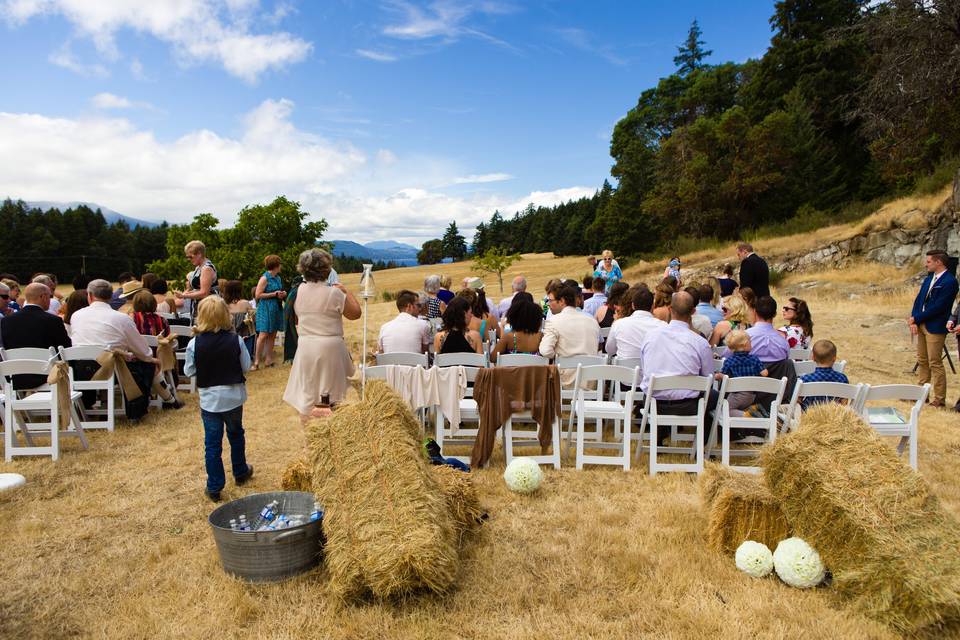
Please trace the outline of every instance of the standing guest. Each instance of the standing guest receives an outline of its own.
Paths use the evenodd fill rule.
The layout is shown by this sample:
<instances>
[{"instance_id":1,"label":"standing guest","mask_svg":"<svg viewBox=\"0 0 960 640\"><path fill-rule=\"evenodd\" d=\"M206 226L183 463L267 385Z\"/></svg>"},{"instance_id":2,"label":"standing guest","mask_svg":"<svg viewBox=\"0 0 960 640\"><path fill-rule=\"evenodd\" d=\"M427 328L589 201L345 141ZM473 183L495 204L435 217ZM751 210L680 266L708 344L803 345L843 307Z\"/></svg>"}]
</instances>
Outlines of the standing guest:
<instances>
[{"instance_id":1,"label":"standing guest","mask_svg":"<svg viewBox=\"0 0 960 640\"><path fill-rule=\"evenodd\" d=\"M234 330L252 357L254 353L256 344L256 332L252 316L253 309L248 301L242 297L243 286L241 280L228 280L223 283L223 298L231 315Z\"/></svg>"},{"instance_id":2,"label":"standing guest","mask_svg":"<svg viewBox=\"0 0 960 640\"><path fill-rule=\"evenodd\" d=\"M600 327L595 319L579 311L576 306L576 291L573 287L562 286L551 289L548 293L548 301L553 315L546 320L539 349L541 355L549 358L582 355L596 355L600 341ZM573 384L577 372L573 369L562 369L561 374L561 383L566 386Z\"/></svg>"},{"instance_id":3,"label":"standing guest","mask_svg":"<svg viewBox=\"0 0 960 640\"><path fill-rule=\"evenodd\" d=\"M456 296L451 289L452 279L449 275L443 275L440 279L440 288L437 292L437 297L440 301L442 305L446 305Z\"/></svg>"},{"instance_id":4,"label":"standing guest","mask_svg":"<svg viewBox=\"0 0 960 640\"><path fill-rule=\"evenodd\" d=\"M279 275L281 268L281 261L279 257L271 254L265 257L264 262L265 270L257 284L256 295L258 302L256 317L256 330L258 335L253 366L250 370L256 370L262 367L272 367L274 363L274 346L277 332L283 327L282 301L286 296Z\"/></svg>"},{"instance_id":5,"label":"standing guest","mask_svg":"<svg viewBox=\"0 0 960 640\"><path fill-rule=\"evenodd\" d=\"M958 356L960 358L960 304L957 304L946 325L948 332L955 335L957 340ZM960 412L960 399L958 399L953 408L953 411Z\"/></svg>"},{"instance_id":6,"label":"standing guest","mask_svg":"<svg viewBox=\"0 0 960 640\"><path fill-rule=\"evenodd\" d=\"M133 319L138 331L141 335L162 336L169 335L170 331L168 321L156 313L157 305L156 300L150 292L142 289L132 297Z\"/></svg>"},{"instance_id":7,"label":"standing guest","mask_svg":"<svg viewBox=\"0 0 960 640\"><path fill-rule=\"evenodd\" d=\"M59 311L61 303L56 296L56 283L49 275L43 274L37 274L32 280L33 283L39 283L47 286L51 293L50 303L47 312L54 315L59 315Z\"/></svg>"},{"instance_id":8,"label":"standing guest","mask_svg":"<svg viewBox=\"0 0 960 640\"><path fill-rule=\"evenodd\" d=\"M356 320L361 317L361 307L355 296L341 284L330 285L328 281L333 259L327 251L315 248L300 253L297 269L306 280L299 287L295 307L298 324L298 345L283 399L297 410L305 422L310 416L329 415L331 408L343 400L348 390L348 379L355 371L343 334L343 319Z\"/></svg>"},{"instance_id":9,"label":"standing guest","mask_svg":"<svg viewBox=\"0 0 960 640\"><path fill-rule=\"evenodd\" d=\"M590 298L584 300L584 312L592 316L596 316L598 310L608 302L608 298L605 291L605 283L601 278L592 279L591 285L593 289Z\"/></svg>"},{"instance_id":10,"label":"standing guest","mask_svg":"<svg viewBox=\"0 0 960 640\"><path fill-rule=\"evenodd\" d=\"M791 297L782 310L782 314L787 324L778 329L786 337L789 348L810 348L813 335L813 321L807 303L802 299Z\"/></svg>"},{"instance_id":11,"label":"standing guest","mask_svg":"<svg viewBox=\"0 0 960 640\"><path fill-rule=\"evenodd\" d=\"M379 353L393 353L397 352L416 353L425 353L430 343L431 337L431 330L429 322L419 319L420 308L419 295L411 290L401 290L396 296L396 305L399 312L396 317L381 326L377 344Z\"/></svg>"},{"instance_id":12,"label":"standing guest","mask_svg":"<svg viewBox=\"0 0 960 640\"><path fill-rule=\"evenodd\" d=\"M446 304L439 299L438 294L441 288L441 276L434 274L427 276L424 280L424 290L427 294L429 298L426 313L428 319L438 318L442 315L441 305Z\"/></svg>"},{"instance_id":13,"label":"standing guest","mask_svg":"<svg viewBox=\"0 0 960 640\"><path fill-rule=\"evenodd\" d=\"M514 277L511 285L512 293L509 297L503 298L498 305L498 312L501 317L504 316L509 309L513 301L515 295L519 292L525 292L527 287L527 280L522 274Z\"/></svg>"},{"instance_id":14,"label":"standing guest","mask_svg":"<svg viewBox=\"0 0 960 640\"><path fill-rule=\"evenodd\" d=\"M90 305L86 289L80 289L72 292L68 295L64 304L65 310L63 320L68 335L72 336L72 331L71 322L73 314L77 311Z\"/></svg>"},{"instance_id":15,"label":"standing guest","mask_svg":"<svg viewBox=\"0 0 960 640\"><path fill-rule=\"evenodd\" d=\"M123 292L123 286L126 282L134 280L135 278L134 274L127 272L123 272L118 275L117 281L120 286L115 290L113 292L110 303L111 309L118 310L126 303L120 296Z\"/></svg>"},{"instance_id":16,"label":"standing guest","mask_svg":"<svg viewBox=\"0 0 960 640\"><path fill-rule=\"evenodd\" d=\"M15 310L10 307L11 298L10 289L7 285L0 283L0 318L14 314Z\"/></svg>"},{"instance_id":17,"label":"standing guest","mask_svg":"<svg viewBox=\"0 0 960 640\"><path fill-rule=\"evenodd\" d=\"M135 400L126 399L125 406L127 418L136 424L146 413L157 362L144 338L138 331L133 319L128 315L112 309L109 304L113 293L110 283L100 278L90 282L87 289L89 305L73 313L71 320L73 344L102 346L112 349L121 349L131 354L127 367L143 395ZM95 370L84 373L79 379L89 378Z\"/></svg>"},{"instance_id":18,"label":"standing guest","mask_svg":"<svg viewBox=\"0 0 960 640\"><path fill-rule=\"evenodd\" d=\"M482 338L478 332L469 328L469 324L473 319L471 308L471 302L458 294L447 306L442 317L443 323L441 329L434 338L434 353L482 353Z\"/></svg>"},{"instance_id":19,"label":"standing guest","mask_svg":"<svg viewBox=\"0 0 960 640\"><path fill-rule=\"evenodd\" d=\"M617 307L620 303L622 297L626 294L630 286L622 282L617 282L608 290L607 299L597 310L593 317L601 328L611 327L616 318Z\"/></svg>"},{"instance_id":20,"label":"standing guest","mask_svg":"<svg viewBox=\"0 0 960 640\"><path fill-rule=\"evenodd\" d=\"M610 289L614 283L622 279L623 275L619 265L615 263L612 251L606 249L602 254L602 261L593 273L595 279L599 277L605 284L605 290L609 296Z\"/></svg>"},{"instance_id":21,"label":"standing guest","mask_svg":"<svg viewBox=\"0 0 960 640\"><path fill-rule=\"evenodd\" d=\"M594 279L592 275L586 275L582 280L582 285L581 287L583 299L585 303L594 295L593 288L593 283Z\"/></svg>"},{"instance_id":22,"label":"standing guest","mask_svg":"<svg viewBox=\"0 0 960 640\"><path fill-rule=\"evenodd\" d=\"M299 288L304 282L303 276L299 274L294 277L284 305L284 328L283 363L292 362L295 357L299 338L297 331L297 319L295 309L295 303ZM255 348L255 332L252 340L245 340L252 355ZM256 310L252 307L249 307L248 314ZM329 277L327 283L331 285Z\"/></svg>"},{"instance_id":23,"label":"standing guest","mask_svg":"<svg viewBox=\"0 0 960 640\"><path fill-rule=\"evenodd\" d=\"M924 280L916 297L908 323L911 333L917 337L918 383L922 385L932 380L933 386L931 405L937 407L945 406L947 382L942 357L950 312L958 293L958 280L947 269L948 255L942 250L927 251L925 263L928 274Z\"/></svg>"},{"instance_id":24,"label":"standing guest","mask_svg":"<svg viewBox=\"0 0 960 640\"><path fill-rule=\"evenodd\" d=\"M625 358L639 358L641 354L641 347L646 336L650 332L667 324L654 317L651 312L653 303L653 293L646 288L638 288L632 291L632 299L631 304L633 311L629 316L615 321L611 327L605 346L606 353Z\"/></svg>"},{"instance_id":25,"label":"standing guest","mask_svg":"<svg viewBox=\"0 0 960 640\"><path fill-rule=\"evenodd\" d=\"M654 292L654 298L652 315L665 323L670 321L670 306L672 301L672 297L675 292L674 288L669 284L665 282L661 282L656 288Z\"/></svg>"},{"instance_id":26,"label":"standing guest","mask_svg":"<svg viewBox=\"0 0 960 640\"><path fill-rule=\"evenodd\" d=\"M20 300L21 289L19 284L15 279L3 278L0 282L8 287L9 291L9 295L8 308L15 312L19 311L21 309Z\"/></svg>"},{"instance_id":27,"label":"standing guest","mask_svg":"<svg viewBox=\"0 0 960 640\"><path fill-rule=\"evenodd\" d=\"M721 298L726 298L730 296L735 292L739 285L733 277L734 270L732 265L728 263L724 265L721 276L717 278L720 285L719 293Z\"/></svg>"},{"instance_id":28,"label":"standing guest","mask_svg":"<svg viewBox=\"0 0 960 640\"><path fill-rule=\"evenodd\" d=\"M789 346L783 335L772 326L777 314L777 305L775 300L769 296L758 298L755 311L756 315L756 322L747 331L752 345L751 354L758 357L765 365L787 360L789 356ZM726 358L730 353L729 347L724 354Z\"/></svg>"},{"instance_id":29,"label":"standing guest","mask_svg":"<svg viewBox=\"0 0 960 640\"><path fill-rule=\"evenodd\" d=\"M727 334L734 330L750 328L750 324L747 320L747 308L742 298L735 294L727 299L725 304L724 319L719 322L714 329L710 339L711 346L724 346Z\"/></svg>"},{"instance_id":30,"label":"standing guest","mask_svg":"<svg viewBox=\"0 0 960 640\"><path fill-rule=\"evenodd\" d=\"M596 257L591 255L586 258L592 274L598 267L598 261Z\"/></svg>"},{"instance_id":31,"label":"standing guest","mask_svg":"<svg viewBox=\"0 0 960 640\"><path fill-rule=\"evenodd\" d=\"M677 283L676 288L678 288L682 285L681 270L680 272L681 262L678 256L672 257L664 271L663 277L666 278L671 277L675 279Z\"/></svg>"},{"instance_id":32,"label":"standing guest","mask_svg":"<svg viewBox=\"0 0 960 640\"><path fill-rule=\"evenodd\" d=\"M240 338L233 332L233 323L226 304L219 296L209 296L199 302L193 337L186 348L185 375L196 377L204 436L206 483L205 494L212 502L219 502L226 481L222 455L222 441L225 430L231 451L231 464L235 485L242 486L254 475L254 467L246 462L245 435L242 421L244 404L247 398L244 373L250 369L250 357Z\"/></svg>"},{"instance_id":33,"label":"standing guest","mask_svg":"<svg viewBox=\"0 0 960 640\"><path fill-rule=\"evenodd\" d=\"M47 313L52 294L46 285L39 283L31 283L24 288L25 303L21 311L0 319L0 340L4 349L12 349L28 347L38 348L61 347L70 347L72 343L60 317ZM14 376L14 389L27 389L34 388L46 382L46 376L38 375Z\"/></svg>"},{"instance_id":34,"label":"standing guest","mask_svg":"<svg viewBox=\"0 0 960 640\"><path fill-rule=\"evenodd\" d=\"M770 295L769 282L769 268L767 262L755 253L751 244L746 242L741 242L737 247L737 255L741 262L740 271L740 288L751 288L758 298Z\"/></svg>"},{"instance_id":35,"label":"standing guest","mask_svg":"<svg viewBox=\"0 0 960 640\"><path fill-rule=\"evenodd\" d=\"M723 313L714 305L715 291L712 286L705 284L698 287L698 295L699 303L696 308L696 313L704 316L708 318L711 324L711 329L715 327L720 321L724 319Z\"/></svg>"},{"instance_id":36,"label":"standing guest","mask_svg":"<svg viewBox=\"0 0 960 640\"><path fill-rule=\"evenodd\" d=\"M206 256L206 247L202 242L195 240L186 244L184 248L185 255L195 268L193 272L189 275L187 291L177 294L176 298L190 300L190 307L191 319L195 318L198 302L210 295L219 295L218 278L216 267Z\"/></svg>"},{"instance_id":37,"label":"standing guest","mask_svg":"<svg viewBox=\"0 0 960 640\"><path fill-rule=\"evenodd\" d=\"M539 306L530 299L524 299L517 296L514 303L507 311L505 315L507 323L511 328L510 333L504 333L497 342L491 356L491 361L496 362L499 354L538 354L542 337L541 328L543 320Z\"/></svg>"}]
</instances>

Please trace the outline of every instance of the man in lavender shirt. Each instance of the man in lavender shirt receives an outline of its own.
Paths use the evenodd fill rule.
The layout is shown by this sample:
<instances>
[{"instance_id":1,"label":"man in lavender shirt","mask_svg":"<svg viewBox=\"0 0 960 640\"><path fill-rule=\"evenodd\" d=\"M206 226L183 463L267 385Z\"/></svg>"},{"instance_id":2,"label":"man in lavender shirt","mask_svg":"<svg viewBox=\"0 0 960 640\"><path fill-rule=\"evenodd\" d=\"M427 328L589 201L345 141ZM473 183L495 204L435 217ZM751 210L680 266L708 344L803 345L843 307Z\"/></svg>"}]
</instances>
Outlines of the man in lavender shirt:
<instances>
[{"instance_id":1,"label":"man in lavender shirt","mask_svg":"<svg viewBox=\"0 0 960 640\"><path fill-rule=\"evenodd\" d=\"M751 339L752 348L750 353L758 358L765 364L780 362L789 359L789 346L784 336L772 324L777 314L777 303L771 296L764 296L759 298L755 304L756 322L747 332ZM731 354L728 348L724 353L725 358Z\"/></svg>"},{"instance_id":2,"label":"man in lavender shirt","mask_svg":"<svg viewBox=\"0 0 960 640\"><path fill-rule=\"evenodd\" d=\"M690 330L690 322L696 303L691 295L685 292L679 292L673 295L671 303L671 321L665 326L652 330L646 335L640 349L642 365L641 370L641 389L647 391L651 377L682 376L714 376L713 354L708 342L700 335ZM680 390L670 390L655 392L659 413L671 415L695 415L698 407L698 395L696 391ZM715 408L717 401L717 393L712 391L707 402L707 413Z\"/></svg>"}]
</instances>

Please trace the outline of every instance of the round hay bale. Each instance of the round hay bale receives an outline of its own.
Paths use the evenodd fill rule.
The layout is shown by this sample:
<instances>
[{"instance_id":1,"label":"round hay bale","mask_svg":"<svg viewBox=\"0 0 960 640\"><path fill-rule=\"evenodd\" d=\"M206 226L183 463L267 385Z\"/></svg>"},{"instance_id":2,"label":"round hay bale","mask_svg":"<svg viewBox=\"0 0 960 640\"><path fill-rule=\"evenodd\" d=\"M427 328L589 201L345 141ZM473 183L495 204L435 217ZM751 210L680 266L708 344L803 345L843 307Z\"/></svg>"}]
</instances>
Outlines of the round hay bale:
<instances>
[{"instance_id":1,"label":"round hay bale","mask_svg":"<svg viewBox=\"0 0 960 640\"><path fill-rule=\"evenodd\" d=\"M829 403L810 408L803 415L800 428L765 448L762 457L766 482L789 520L793 532L814 546L833 575L833 586L859 610L908 634L941 635L945 628L960 626L960 528L955 520L945 513L926 481L901 460L853 411L839 404Z\"/></svg>"}]
</instances>

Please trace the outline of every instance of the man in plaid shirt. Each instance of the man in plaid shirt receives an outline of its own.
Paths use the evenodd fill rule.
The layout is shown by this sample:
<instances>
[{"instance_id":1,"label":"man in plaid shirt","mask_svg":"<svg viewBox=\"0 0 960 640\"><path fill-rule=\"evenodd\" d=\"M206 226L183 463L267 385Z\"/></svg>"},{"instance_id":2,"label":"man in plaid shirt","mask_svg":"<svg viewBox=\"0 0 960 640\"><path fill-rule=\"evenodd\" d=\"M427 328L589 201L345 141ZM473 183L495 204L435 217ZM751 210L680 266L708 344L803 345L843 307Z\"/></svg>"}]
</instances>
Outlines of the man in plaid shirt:
<instances>
[{"instance_id":1,"label":"man in plaid shirt","mask_svg":"<svg viewBox=\"0 0 960 640\"><path fill-rule=\"evenodd\" d=\"M812 356L817 366L814 372L801 376L801 381L805 383L822 382L831 382L848 384L849 380L846 375L833 369L837 354L837 350L835 344L828 340L819 340L813 345ZM822 396L812 396L804 399L801 406L804 410L810 406L836 400L832 397Z\"/></svg>"}]
</instances>

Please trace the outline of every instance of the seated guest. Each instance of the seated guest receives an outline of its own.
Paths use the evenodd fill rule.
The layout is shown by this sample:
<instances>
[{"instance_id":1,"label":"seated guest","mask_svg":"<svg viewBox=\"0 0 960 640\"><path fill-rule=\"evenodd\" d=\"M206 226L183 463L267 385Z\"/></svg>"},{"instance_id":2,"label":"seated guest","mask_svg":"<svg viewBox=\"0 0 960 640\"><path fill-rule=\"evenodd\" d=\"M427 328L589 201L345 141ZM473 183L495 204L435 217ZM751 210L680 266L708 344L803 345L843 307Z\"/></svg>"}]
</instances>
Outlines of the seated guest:
<instances>
[{"instance_id":1,"label":"seated guest","mask_svg":"<svg viewBox=\"0 0 960 640\"><path fill-rule=\"evenodd\" d=\"M720 315L721 320L722 318L722 302L720 294L720 284L718 278L712 276L708 276L704 284L710 285L713 294L709 303L716 308Z\"/></svg>"},{"instance_id":2,"label":"seated guest","mask_svg":"<svg viewBox=\"0 0 960 640\"><path fill-rule=\"evenodd\" d=\"M655 288L652 313L656 318L664 322L670 322L670 306L675 289L668 282L662 282Z\"/></svg>"},{"instance_id":3,"label":"seated guest","mask_svg":"<svg viewBox=\"0 0 960 640\"><path fill-rule=\"evenodd\" d=\"M726 298L732 295L738 287L738 283L733 278L734 268L730 263L724 265L721 275L717 278L720 284L720 288L719 293L721 298Z\"/></svg>"},{"instance_id":4,"label":"seated guest","mask_svg":"<svg viewBox=\"0 0 960 640\"><path fill-rule=\"evenodd\" d=\"M553 288L562 286L562 281L553 277L552 279L548 280L545 286L545 294L541 301L541 306L544 317L549 318L552 314L548 303L549 291Z\"/></svg>"},{"instance_id":5,"label":"seated guest","mask_svg":"<svg viewBox=\"0 0 960 640\"><path fill-rule=\"evenodd\" d=\"M475 291L480 299L482 297L482 306L486 309L486 313L490 315L495 323L499 323L499 314L498 307L490 299L486 297L483 281L478 277L464 278L464 289L470 289Z\"/></svg>"},{"instance_id":6,"label":"seated guest","mask_svg":"<svg viewBox=\"0 0 960 640\"><path fill-rule=\"evenodd\" d=\"M64 304L65 312L63 317L63 321L68 334L72 336L72 331L71 322L73 314L80 309L87 307L89 304L86 288L72 291L68 296Z\"/></svg>"},{"instance_id":7,"label":"seated guest","mask_svg":"<svg viewBox=\"0 0 960 640\"><path fill-rule=\"evenodd\" d=\"M616 317L617 304L620 304L622 296L626 294L629 289L629 284L622 282L616 282L609 289L606 300L598 307L596 312L593 317L601 328L611 327Z\"/></svg>"},{"instance_id":8,"label":"seated guest","mask_svg":"<svg viewBox=\"0 0 960 640\"><path fill-rule=\"evenodd\" d=\"M592 288L594 279L592 275L588 275L583 278L582 283L582 293L584 301L585 302L593 296L593 290Z\"/></svg>"},{"instance_id":9,"label":"seated guest","mask_svg":"<svg viewBox=\"0 0 960 640\"><path fill-rule=\"evenodd\" d=\"M526 292L527 284L526 278L522 275L518 275L513 279L511 287L513 293L508 297L502 299L498 306L498 313L501 318L506 314L510 307L516 294L520 292Z\"/></svg>"},{"instance_id":10,"label":"seated guest","mask_svg":"<svg viewBox=\"0 0 960 640\"><path fill-rule=\"evenodd\" d=\"M757 296L751 288L747 287L743 287L738 290L738 294L742 299L746 306L746 321L752 326L756 321L755 307L757 300Z\"/></svg>"},{"instance_id":11,"label":"seated guest","mask_svg":"<svg viewBox=\"0 0 960 640\"><path fill-rule=\"evenodd\" d=\"M127 364L129 370L143 395L135 400L128 399L125 403L127 417L132 421L136 422L146 414L151 387L154 377L156 360L142 335L131 317L109 307L113 292L110 283L105 280L99 279L90 282L87 289L89 306L75 312L71 318L74 345L95 345L115 349L121 349L131 354Z\"/></svg>"},{"instance_id":12,"label":"seated guest","mask_svg":"<svg viewBox=\"0 0 960 640\"><path fill-rule=\"evenodd\" d=\"M606 353L626 358L639 358L642 344L647 334L653 330L663 327L666 323L654 317L651 312L653 301L653 293L646 288L638 288L632 291L632 305L633 312L628 316L613 322L605 347Z\"/></svg>"},{"instance_id":13,"label":"seated guest","mask_svg":"<svg viewBox=\"0 0 960 640\"><path fill-rule=\"evenodd\" d=\"M141 275L140 280L144 289L149 291L154 282L156 282L159 278L157 275L151 272L148 272Z\"/></svg>"},{"instance_id":14,"label":"seated guest","mask_svg":"<svg viewBox=\"0 0 960 640\"><path fill-rule=\"evenodd\" d=\"M56 294L56 283L51 276L44 274L37 274L32 281L34 283L39 283L47 286L51 293L50 303L47 312L54 315L59 315L61 303Z\"/></svg>"},{"instance_id":15,"label":"seated guest","mask_svg":"<svg viewBox=\"0 0 960 640\"><path fill-rule=\"evenodd\" d=\"M166 280L158 278L153 281L148 287L145 286L154 297L158 306L156 310L159 313L176 313L177 307L177 300L169 294L169 289Z\"/></svg>"},{"instance_id":16,"label":"seated guest","mask_svg":"<svg viewBox=\"0 0 960 640\"><path fill-rule=\"evenodd\" d=\"M511 308L521 302L530 302L536 304L531 293L523 291L525 292L517 292L513 297L511 305ZM501 316L499 324L501 325L502 331L504 333L508 333L512 330L508 318L509 308L506 313ZM541 324L543 319L541 311Z\"/></svg>"},{"instance_id":17,"label":"seated guest","mask_svg":"<svg viewBox=\"0 0 960 640\"><path fill-rule=\"evenodd\" d=\"M787 360L789 356L789 347L785 338L773 327L772 322L776 316L777 308L776 301L767 295L757 300L755 311L757 322L747 330L752 344L751 353L759 358L764 364L769 364Z\"/></svg>"},{"instance_id":18,"label":"seated guest","mask_svg":"<svg viewBox=\"0 0 960 640\"><path fill-rule=\"evenodd\" d=\"M165 336L170 333L168 321L156 313L157 303L153 295L148 290L139 290L132 298L133 319L138 331L142 335Z\"/></svg>"},{"instance_id":19,"label":"seated guest","mask_svg":"<svg viewBox=\"0 0 960 640\"><path fill-rule=\"evenodd\" d=\"M747 309L743 299L735 295L727 299L725 303L724 319L717 323L710 338L710 344L713 346L725 346L725 336L733 330L742 329L746 329L751 326L746 320Z\"/></svg>"},{"instance_id":20,"label":"seated guest","mask_svg":"<svg viewBox=\"0 0 960 640\"><path fill-rule=\"evenodd\" d=\"M810 312L806 302L800 298L790 297L787 305L783 307L782 314L787 324L779 329L786 339L790 348L809 348L813 335L813 324Z\"/></svg>"},{"instance_id":21,"label":"seated guest","mask_svg":"<svg viewBox=\"0 0 960 640\"><path fill-rule=\"evenodd\" d=\"M19 311L21 307L20 302L21 289L18 282L16 280L8 278L3 278L0 282L8 287L9 291L9 295L8 308L15 312Z\"/></svg>"},{"instance_id":22,"label":"seated guest","mask_svg":"<svg viewBox=\"0 0 960 640\"><path fill-rule=\"evenodd\" d=\"M712 336L713 326L709 318L699 312L696 306L690 322L691 329L699 334L708 340ZM683 289L695 302L699 300L699 288L690 286Z\"/></svg>"},{"instance_id":23,"label":"seated guest","mask_svg":"<svg viewBox=\"0 0 960 640\"><path fill-rule=\"evenodd\" d=\"M0 339L5 349L29 348L70 347L72 343L60 317L47 313L52 295L48 287L40 283L31 283L24 288L25 303L20 312L0 319ZM38 375L14 376L14 388L19 389L29 389L46 383L46 376Z\"/></svg>"},{"instance_id":24,"label":"seated guest","mask_svg":"<svg viewBox=\"0 0 960 640\"><path fill-rule=\"evenodd\" d=\"M118 283L120 286L112 294L110 303L109 303L112 309L117 310L124 305L126 301L120 297L123 292L123 285L127 282L134 280L135 276L129 272L122 272L118 277Z\"/></svg>"},{"instance_id":25,"label":"seated guest","mask_svg":"<svg viewBox=\"0 0 960 640\"><path fill-rule=\"evenodd\" d=\"M846 375L833 369L837 356L837 350L835 344L828 340L818 340L812 348L812 356L816 366L814 372L799 377L804 383L823 382L832 382L848 384L849 380ZM836 400L832 397L820 396L804 398L802 405L803 410L813 405Z\"/></svg>"},{"instance_id":26,"label":"seated guest","mask_svg":"<svg viewBox=\"0 0 960 640\"><path fill-rule=\"evenodd\" d=\"M472 283L476 286L468 290L474 294L471 304L471 310L473 318L470 324L470 329L476 330L481 336L484 342L488 342L489 338L489 332L494 331L497 338L502 333L497 316L491 311L489 301L486 297L483 283L477 280Z\"/></svg>"},{"instance_id":27,"label":"seated guest","mask_svg":"<svg viewBox=\"0 0 960 640\"><path fill-rule=\"evenodd\" d=\"M713 354L709 344L703 337L691 330L689 325L695 306L694 298L683 290L673 295L671 302L671 319L669 323L648 332L640 348L641 366L641 389L647 393L652 377L685 376L714 376ZM696 415L699 395L695 391L679 390L655 391L659 412L672 415ZM716 407L717 393L712 391L707 402L707 413ZM669 434L659 433L661 439L668 438Z\"/></svg>"},{"instance_id":28,"label":"seated guest","mask_svg":"<svg viewBox=\"0 0 960 640\"><path fill-rule=\"evenodd\" d=\"M401 290L396 296L396 305L399 312L396 318L385 323L381 327L378 339L378 353L393 353L397 352L420 353L425 353L429 345L431 332L430 325L427 321L419 319L420 305L418 293L408 290Z\"/></svg>"},{"instance_id":29,"label":"seated guest","mask_svg":"<svg viewBox=\"0 0 960 640\"><path fill-rule=\"evenodd\" d=\"M548 291L548 303L553 315L546 320L539 350L541 355L549 358L582 355L596 355L600 338L600 327L595 319L579 311L576 306L577 295L576 290L568 286L559 286ZM576 371L572 369L563 369L561 373L561 383L568 386L574 382Z\"/></svg>"},{"instance_id":30,"label":"seated guest","mask_svg":"<svg viewBox=\"0 0 960 640\"><path fill-rule=\"evenodd\" d=\"M592 280L592 290L590 299L585 299L583 308L584 312L592 316L596 317L598 309L606 304L608 300L605 290L605 282L601 279L597 278Z\"/></svg>"},{"instance_id":31,"label":"seated guest","mask_svg":"<svg viewBox=\"0 0 960 640\"><path fill-rule=\"evenodd\" d=\"M79 274L72 279L72 285L75 291L80 290L85 290L91 279L90 277L84 274Z\"/></svg>"},{"instance_id":32,"label":"seated guest","mask_svg":"<svg viewBox=\"0 0 960 640\"><path fill-rule=\"evenodd\" d=\"M514 302L506 312L506 320L511 329L509 333L504 333L496 343L491 359L495 363L499 354L538 354L542 337L540 330L543 320L539 306L531 300L516 297Z\"/></svg>"},{"instance_id":33,"label":"seated guest","mask_svg":"<svg viewBox=\"0 0 960 640\"><path fill-rule=\"evenodd\" d=\"M441 277L441 287L437 293L437 297L443 305L447 304L456 296L451 289L452 279L448 274Z\"/></svg>"},{"instance_id":34,"label":"seated guest","mask_svg":"<svg viewBox=\"0 0 960 640\"><path fill-rule=\"evenodd\" d=\"M426 315L428 319L440 317L442 313L441 305L444 304L438 297L438 293L441 288L441 276L434 274L425 278L424 283L424 290L429 297L426 311Z\"/></svg>"},{"instance_id":35,"label":"seated guest","mask_svg":"<svg viewBox=\"0 0 960 640\"><path fill-rule=\"evenodd\" d=\"M129 280L121 288L122 291L120 297L124 304L117 310L128 315L132 315L134 312L132 301L134 296L145 289L139 280Z\"/></svg>"},{"instance_id":36,"label":"seated guest","mask_svg":"<svg viewBox=\"0 0 960 640\"><path fill-rule=\"evenodd\" d=\"M463 297L457 296L447 305L442 317L443 324L441 329L434 338L434 353L482 353L482 338L478 332L469 329L469 323L473 319L470 302Z\"/></svg>"},{"instance_id":37,"label":"seated guest","mask_svg":"<svg viewBox=\"0 0 960 640\"><path fill-rule=\"evenodd\" d=\"M698 291L699 303L696 308L696 313L705 316L710 320L711 326L711 331L720 321L724 319L723 314L714 304L715 290L709 285L700 285Z\"/></svg>"},{"instance_id":38,"label":"seated guest","mask_svg":"<svg viewBox=\"0 0 960 640\"><path fill-rule=\"evenodd\" d=\"M767 377L769 372L760 360L750 353L751 349L751 344L749 336L744 330L733 330L727 336L726 342L732 353L730 357L726 358L720 372L716 373L716 379L721 380L725 375L731 378L744 377ZM731 411L740 412L733 415L741 415L743 410L750 406L755 400L755 394L751 392L737 392L730 394L727 398Z\"/></svg>"},{"instance_id":39,"label":"seated guest","mask_svg":"<svg viewBox=\"0 0 960 640\"><path fill-rule=\"evenodd\" d=\"M10 301L11 297L9 288L7 285L0 283L0 317L12 315L16 311L10 307Z\"/></svg>"}]
</instances>

